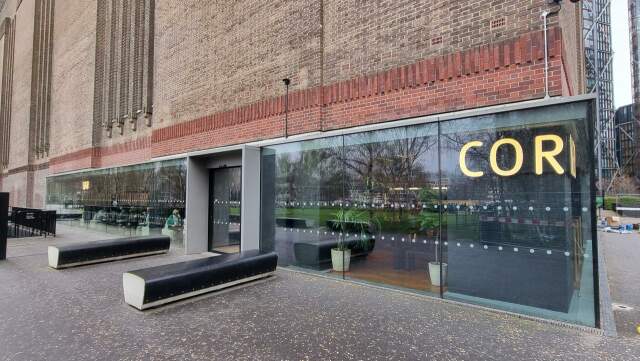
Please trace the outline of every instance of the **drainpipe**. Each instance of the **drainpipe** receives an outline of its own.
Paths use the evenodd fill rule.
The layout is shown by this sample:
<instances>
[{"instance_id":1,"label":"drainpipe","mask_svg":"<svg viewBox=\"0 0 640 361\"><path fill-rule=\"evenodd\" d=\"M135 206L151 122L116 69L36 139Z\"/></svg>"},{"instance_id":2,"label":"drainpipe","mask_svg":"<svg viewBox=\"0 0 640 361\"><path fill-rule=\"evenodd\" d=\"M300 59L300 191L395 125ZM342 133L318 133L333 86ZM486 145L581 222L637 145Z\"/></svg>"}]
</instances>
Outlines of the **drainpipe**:
<instances>
[{"instance_id":1,"label":"drainpipe","mask_svg":"<svg viewBox=\"0 0 640 361\"><path fill-rule=\"evenodd\" d=\"M547 27L547 17L551 13L545 10L541 15L543 19L544 25L544 54L545 68L544 66L545 82L544 84L545 88L545 99L549 99L549 90L548 83L549 79L548 72L549 68L548 61L548 50Z\"/></svg>"},{"instance_id":2,"label":"drainpipe","mask_svg":"<svg viewBox=\"0 0 640 361\"><path fill-rule=\"evenodd\" d=\"M545 78L545 99L550 99L549 90L549 71L548 40L548 16L559 12L559 9L552 11L546 10L540 15L543 19L544 45L544 56L545 64L544 68Z\"/></svg>"},{"instance_id":3,"label":"drainpipe","mask_svg":"<svg viewBox=\"0 0 640 361\"><path fill-rule=\"evenodd\" d=\"M284 135L285 139L288 138L288 105L289 99L288 95L289 91L290 79L286 78L282 80L286 88L285 97L285 116Z\"/></svg>"}]
</instances>

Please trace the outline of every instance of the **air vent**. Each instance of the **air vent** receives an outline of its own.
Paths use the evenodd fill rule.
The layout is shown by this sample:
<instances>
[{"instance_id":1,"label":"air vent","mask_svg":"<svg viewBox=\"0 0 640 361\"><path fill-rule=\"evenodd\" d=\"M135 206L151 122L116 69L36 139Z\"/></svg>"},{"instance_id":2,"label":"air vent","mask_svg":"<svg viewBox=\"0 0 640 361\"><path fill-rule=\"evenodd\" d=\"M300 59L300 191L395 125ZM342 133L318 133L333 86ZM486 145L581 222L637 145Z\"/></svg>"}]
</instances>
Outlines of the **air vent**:
<instances>
[{"instance_id":1,"label":"air vent","mask_svg":"<svg viewBox=\"0 0 640 361\"><path fill-rule=\"evenodd\" d=\"M506 25L506 19L504 18L499 18L491 21L490 26L491 30L503 27Z\"/></svg>"},{"instance_id":2,"label":"air vent","mask_svg":"<svg viewBox=\"0 0 640 361\"><path fill-rule=\"evenodd\" d=\"M443 40L441 36L437 36L439 37L432 38L431 41L431 45L435 45L442 44Z\"/></svg>"}]
</instances>

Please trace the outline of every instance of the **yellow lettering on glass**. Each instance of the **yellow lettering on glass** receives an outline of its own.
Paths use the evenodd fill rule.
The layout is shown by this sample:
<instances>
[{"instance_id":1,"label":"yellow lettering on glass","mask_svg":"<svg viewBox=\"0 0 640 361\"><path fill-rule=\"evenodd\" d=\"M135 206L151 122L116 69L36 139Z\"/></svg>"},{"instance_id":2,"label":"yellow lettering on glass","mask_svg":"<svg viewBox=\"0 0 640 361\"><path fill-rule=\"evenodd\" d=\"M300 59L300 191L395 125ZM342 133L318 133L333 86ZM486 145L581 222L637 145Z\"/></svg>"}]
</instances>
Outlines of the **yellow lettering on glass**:
<instances>
[{"instance_id":1,"label":"yellow lettering on glass","mask_svg":"<svg viewBox=\"0 0 640 361\"><path fill-rule=\"evenodd\" d=\"M472 141L465 144L462 148L459 155L459 165L461 170L464 175L471 177L481 177L484 173L481 171L473 171L469 169L466 164L466 155L469 149L473 147L482 147L483 143L479 141Z\"/></svg>"},{"instance_id":2,"label":"yellow lettering on glass","mask_svg":"<svg viewBox=\"0 0 640 361\"><path fill-rule=\"evenodd\" d=\"M510 138L504 138L495 142L491 148L490 153L490 164L493 171L497 174L501 176L511 176L517 173L521 168L523 164L523 151L522 147L519 142L514 139ZM500 146L504 144L510 145L514 148L515 154L515 161L513 166L509 169L505 170L500 168L497 162L497 152Z\"/></svg>"},{"instance_id":3,"label":"yellow lettering on glass","mask_svg":"<svg viewBox=\"0 0 640 361\"><path fill-rule=\"evenodd\" d=\"M576 150L575 143L571 135L569 136L570 152L570 171L571 175L575 178L577 177L576 156Z\"/></svg>"},{"instance_id":4,"label":"yellow lettering on glass","mask_svg":"<svg viewBox=\"0 0 640 361\"><path fill-rule=\"evenodd\" d=\"M543 172L543 160L547 161L557 174L563 174L564 170L555 158L559 154L562 152L564 145L563 139L556 135L548 134L550 135L541 135L535 137L535 173L540 176ZM552 149L543 151L543 142L552 142L554 145Z\"/></svg>"}]
</instances>

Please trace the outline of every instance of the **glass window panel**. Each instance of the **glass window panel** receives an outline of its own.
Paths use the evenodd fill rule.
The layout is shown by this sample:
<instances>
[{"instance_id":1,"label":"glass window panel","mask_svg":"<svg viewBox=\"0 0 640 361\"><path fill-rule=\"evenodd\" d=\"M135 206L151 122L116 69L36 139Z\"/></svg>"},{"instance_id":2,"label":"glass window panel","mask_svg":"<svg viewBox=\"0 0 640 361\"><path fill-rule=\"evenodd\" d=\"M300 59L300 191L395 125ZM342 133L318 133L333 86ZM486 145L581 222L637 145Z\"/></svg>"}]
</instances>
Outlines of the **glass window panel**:
<instances>
[{"instance_id":1,"label":"glass window panel","mask_svg":"<svg viewBox=\"0 0 640 361\"><path fill-rule=\"evenodd\" d=\"M595 233L593 195L593 138L590 102L580 102L385 130L351 134L345 136L266 147L262 152L262 226L261 249L278 251L280 265L304 267L363 281L439 294L444 297L532 315L594 326L596 311L593 262ZM343 249L341 260L331 258L331 249Z\"/></svg>"},{"instance_id":2,"label":"glass window panel","mask_svg":"<svg viewBox=\"0 0 640 361\"><path fill-rule=\"evenodd\" d=\"M261 248L265 250L276 250L279 255L278 264L285 266L294 266L328 272L332 272L331 249L336 247L341 233L334 220L344 202L344 177L341 161L343 149L343 137L333 137L324 139L287 144L264 148L262 156L262 227Z\"/></svg>"},{"instance_id":3,"label":"glass window panel","mask_svg":"<svg viewBox=\"0 0 640 361\"><path fill-rule=\"evenodd\" d=\"M183 229L185 213L186 169L184 159L175 160L96 170L51 177L47 178L47 209L56 209L61 216L61 220L70 224L122 236L161 234L170 235L173 247L183 247Z\"/></svg>"},{"instance_id":4,"label":"glass window panel","mask_svg":"<svg viewBox=\"0 0 640 361\"><path fill-rule=\"evenodd\" d=\"M446 274L445 297L547 318L557 319L595 326L592 256L593 220L592 187L592 140L586 103L581 103L441 122L441 161L443 192L443 236L447 240L443 269Z\"/></svg>"},{"instance_id":5,"label":"glass window panel","mask_svg":"<svg viewBox=\"0 0 640 361\"><path fill-rule=\"evenodd\" d=\"M437 261L436 250L439 238L439 216L436 206L439 198L438 188L437 123L355 134L345 137L345 148L343 160L345 179L345 197L347 205L343 222L347 228L347 239L354 244L350 248L351 265L345 276L356 279L423 291L439 293L438 282L431 282L428 263Z\"/></svg>"}]
</instances>

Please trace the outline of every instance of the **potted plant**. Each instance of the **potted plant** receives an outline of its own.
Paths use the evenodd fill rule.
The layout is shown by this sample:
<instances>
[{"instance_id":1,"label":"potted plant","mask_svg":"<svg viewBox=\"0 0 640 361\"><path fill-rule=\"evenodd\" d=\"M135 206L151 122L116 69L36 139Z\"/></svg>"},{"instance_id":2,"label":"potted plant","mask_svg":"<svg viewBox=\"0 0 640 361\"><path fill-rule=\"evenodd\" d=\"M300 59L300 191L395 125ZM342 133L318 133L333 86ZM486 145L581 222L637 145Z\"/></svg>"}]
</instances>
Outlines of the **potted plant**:
<instances>
[{"instance_id":1,"label":"potted plant","mask_svg":"<svg viewBox=\"0 0 640 361\"><path fill-rule=\"evenodd\" d=\"M368 215L364 212L359 212L355 210L346 210L340 209L335 213L335 218L332 222L333 228L339 231L338 241L336 247L331 249L332 270L339 272L347 272L349 269L352 250L350 246L365 250L369 249L369 237L367 236L369 229L369 222ZM346 234L350 232L359 236L355 242L347 242L345 238Z\"/></svg>"},{"instance_id":2,"label":"potted plant","mask_svg":"<svg viewBox=\"0 0 640 361\"><path fill-rule=\"evenodd\" d=\"M440 255L439 251L442 243L442 237L438 237L438 240L436 244L435 252L436 258L434 262L429 262L428 266L430 279L433 286L440 287L446 284L447 270L447 263L442 262L441 263L439 259ZM440 227L440 221L436 218L434 222L435 227ZM432 228L432 231L436 228Z\"/></svg>"},{"instance_id":3,"label":"potted plant","mask_svg":"<svg viewBox=\"0 0 640 361\"><path fill-rule=\"evenodd\" d=\"M440 287L441 285L441 278L443 284L446 284L447 268L447 263L442 262L442 279L440 276L440 267L441 263L438 259L439 255L438 254L438 250L439 244L436 247L436 261L432 262L429 262L428 266L430 279L433 286Z\"/></svg>"},{"instance_id":4,"label":"potted plant","mask_svg":"<svg viewBox=\"0 0 640 361\"><path fill-rule=\"evenodd\" d=\"M410 219L410 230L412 233L413 239L416 240L418 233L424 233L428 237L434 237L439 226L439 222L438 215L436 214L425 211L422 211Z\"/></svg>"},{"instance_id":5,"label":"potted plant","mask_svg":"<svg viewBox=\"0 0 640 361\"><path fill-rule=\"evenodd\" d=\"M421 233L425 233L429 237L433 237L437 234L436 230L440 228L440 221L438 213L432 213L423 211L416 217L414 222ZM442 267L441 269L441 263L439 260L439 253L440 241L436 245L436 260L428 263L429 276L432 285L439 287L441 286L441 279L443 284L446 283L447 269L447 264L442 262ZM442 268L442 272L442 278L440 275Z\"/></svg>"}]
</instances>

